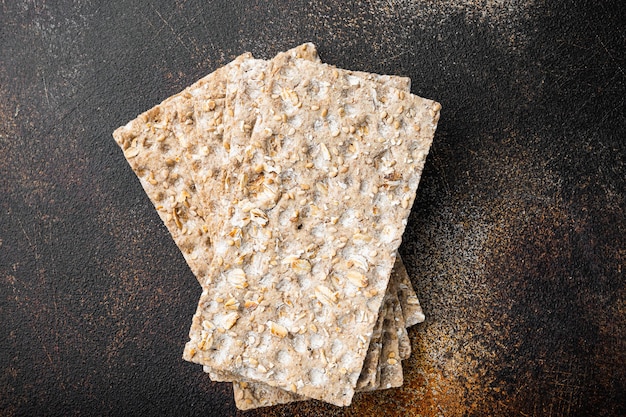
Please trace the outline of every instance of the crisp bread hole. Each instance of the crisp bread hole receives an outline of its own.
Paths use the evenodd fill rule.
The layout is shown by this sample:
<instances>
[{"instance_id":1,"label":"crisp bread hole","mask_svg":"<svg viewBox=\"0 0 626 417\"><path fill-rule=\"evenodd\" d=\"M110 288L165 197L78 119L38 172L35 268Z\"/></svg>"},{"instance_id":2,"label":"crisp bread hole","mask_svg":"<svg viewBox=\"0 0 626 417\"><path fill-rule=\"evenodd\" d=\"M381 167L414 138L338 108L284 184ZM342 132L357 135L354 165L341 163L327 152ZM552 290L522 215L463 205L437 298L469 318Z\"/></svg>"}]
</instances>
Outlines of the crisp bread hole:
<instances>
[{"instance_id":1,"label":"crisp bread hole","mask_svg":"<svg viewBox=\"0 0 626 417\"><path fill-rule=\"evenodd\" d=\"M263 276L259 281L259 286L262 287L270 287L273 285L274 277L272 274L270 274Z\"/></svg>"},{"instance_id":2,"label":"crisp bread hole","mask_svg":"<svg viewBox=\"0 0 626 417\"><path fill-rule=\"evenodd\" d=\"M212 358L218 363L224 363L229 360L229 353L233 344L234 340L231 338L224 338L222 342L221 348L215 351L217 353Z\"/></svg>"},{"instance_id":3,"label":"crisp bread hole","mask_svg":"<svg viewBox=\"0 0 626 417\"><path fill-rule=\"evenodd\" d=\"M280 72L282 76L283 76L288 79L291 79L296 80L300 78L298 71L295 67L289 66L283 66Z\"/></svg>"},{"instance_id":4,"label":"crisp bread hole","mask_svg":"<svg viewBox=\"0 0 626 417\"><path fill-rule=\"evenodd\" d=\"M282 101L281 108L280 106L282 113L283 113L290 117L290 118L295 117L294 114L298 112L298 108L294 106L291 102L287 100L288 101Z\"/></svg>"},{"instance_id":5,"label":"crisp bread hole","mask_svg":"<svg viewBox=\"0 0 626 417\"><path fill-rule=\"evenodd\" d=\"M372 312L377 313L380 306L379 302L378 304L377 304L374 298L372 298L368 300L366 304L368 309Z\"/></svg>"},{"instance_id":6,"label":"crisp bread hole","mask_svg":"<svg viewBox=\"0 0 626 417\"><path fill-rule=\"evenodd\" d=\"M356 213L354 209L349 209L345 211L345 213L341 216L340 221L341 225L345 226L347 228L353 229L357 226L358 222L356 218Z\"/></svg>"},{"instance_id":7,"label":"crisp bread hole","mask_svg":"<svg viewBox=\"0 0 626 417\"><path fill-rule=\"evenodd\" d=\"M297 178L292 169L284 169L279 175L279 177L284 189L292 189L294 188L298 185ZM286 194L282 195L286 196Z\"/></svg>"},{"instance_id":8,"label":"crisp bread hole","mask_svg":"<svg viewBox=\"0 0 626 417\"><path fill-rule=\"evenodd\" d=\"M278 222L279 220L280 225L285 226L289 225L291 222L291 220L289 220L293 217L294 213L295 212L291 209L287 209L283 211L282 211L278 217Z\"/></svg>"},{"instance_id":9,"label":"crisp bread hole","mask_svg":"<svg viewBox=\"0 0 626 417\"><path fill-rule=\"evenodd\" d=\"M338 340L334 340L331 346L331 352L334 356L338 356L342 351L343 349L343 344L342 342Z\"/></svg>"},{"instance_id":10,"label":"crisp bread hole","mask_svg":"<svg viewBox=\"0 0 626 417\"><path fill-rule=\"evenodd\" d=\"M308 351L307 350L307 345L305 339L303 335L296 335L294 338L293 342L293 346L295 351L301 354L303 354Z\"/></svg>"},{"instance_id":11,"label":"crisp bread hole","mask_svg":"<svg viewBox=\"0 0 626 417\"><path fill-rule=\"evenodd\" d=\"M335 116L328 116L327 119L329 129L331 133L340 131L341 127L340 124Z\"/></svg>"},{"instance_id":12,"label":"crisp bread hole","mask_svg":"<svg viewBox=\"0 0 626 417\"><path fill-rule=\"evenodd\" d=\"M349 75L349 73L346 77L346 81L352 86L358 86L361 84L361 80L360 78L353 75Z\"/></svg>"},{"instance_id":13,"label":"crisp bread hole","mask_svg":"<svg viewBox=\"0 0 626 417\"><path fill-rule=\"evenodd\" d=\"M307 276L302 276L298 277L298 282L301 288L300 287L301 291L303 291L309 289L311 285L311 281L309 277Z\"/></svg>"},{"instance_id":14,"label":"crisp bread hole","mask_svg":"<svg viewBox=\"0 0 626 417\"><path fill-rule=\"evenodd\" d=\"M276 289L284 293L290 292L293 288L293 284L292 283L289 279L284 279L280 281L276 287Z\"/></svg>"},{"instance_id":15,"label":"crisp bread hole","mask_svg":"<svg viewBox=\"0 0 626 417\"><path fill-rule=\"evenodd\" d=\"M277 361L282 364L285 365L289 364L292 360L291 355L288 351L282 350L280 350L277 354Z\"/></svg>"},{"instance_id":16,"label":"crisp bread hole","mask_svg":"<svg viewBox=\"0 0 626 417\"><path fill-rule=\"evenodd\" d=\"M279 381L285 381L288 377L288 376L287 372L283 371L279 371L275 373L274 378ZM273 394L267 392L265 389L262 396L264 398L268 398L268 397Z\"/></svg>"},{"instance_id":17,"label":"crisp bread hole","mask_svg":"<svg viewBox=\"0 0 626 417\"><path fill-rule=\"evenodd\" d=\"M369 194L370 192L370 182L367 180L363 180L362 182L361 180L361 185L359 186L359 190L361 193L362 194Z\"/></svg>"},{"instance_id":18,"label":"crisp bread hole","mask_svg":"<svg viewBox=\"0 0 626 417\"><path fill-rule=\"evenodd\" d=\"M311 274L314 276L317 276L319 280L325 279L324 278L322 278L327 276L327 272L326 267L323 262L314 262L312 268ZM319 253L323 253L323 248L321 248L319 252Z\"/></svg>"},{"instance_id":19,"label":"crisp bread hole","mask_svg":"<svg viewBox=\"0 0 626 417\"><path fill-rule=\"evenodd\" d=\"M298 114L293 115L288 121L289 125L293 126L295 128L299 128L301 127L303 122L303 118Z\"/></svg>"},{"instance_id":20,"label":"crisp bread hole","mask_svg":"<svg viewBox=\"0 0 626 417\"><path fill-rule=\"evenodd\" d=\"M340 360L341 365L346 368L351 368L352 363L355 359L355 355L351 352L350 351L342 355L342 356Z\"/></svg>"},{"instance_id":21,"label":"crisp bread hole","mask_svg":"<svg viewBox=\"0 0 626 417\"><path fill-rule=\"evenodd\" d=\"M346 104L344 107L345 112L347 116L353 116L359 113L357 109L356 106L350 105L351 104Z\"/></svg>"},{"instance_id":22,"label":"crisp bread hole","mask_svg":"<svg viewBox=\"0 0 626 417\"><path fill-rule=\"evenodd\" d=\"M386 244L390 244L393 240L397 238L397 229L388 225L383 228L383 229L380 234L380 241Z\"/></svg>"},{"instance_id":23,"label":"crisp bread hole","mask_svg":"<svg viewBox=\"0 0 626 417\"><path fill-rule=\"evenodd\" d=\"M377 127L378 125L378 132L382 137L389 138L393 137L393 135L394 129L389 125L383 122L378 122Z\"/></svg>"},{"instance_id":24,"label":"crisp bread hole","mask_svg":"<svg viewBox=\"0 0 626 417\"><path fill-rule=\"evenodd\" d=\"M325 98L328 96L329 86L330 88L330 83L326 82L320 82L319 85L318 97L321 98Z\"/></svg>"},{"instance_id":25,"label":"crisp bread hole","mask_svg":"<svg viewBox=\"0 0 626 417\"><path fill-rule=\"evenodd\" d=\"M248 85L246 89L246 92L251 99L257 99L261 94L261 90L260 88L256 86L252 86Z\"/></svg>"},{"instance_id":26,"label":"crisp bread hole","mask_svg":"<svg viewBox=\"0 0 626 417\"><path fill-rule=\"evenodd\" d=\"M266 333L261 338L261 342L257 348L258 352L263 353L265 353L268 349L268 347L272 345L272 337L271 335Z\"/></svg>"},{"instance_id":27,"label":"crisp bread hole","mask_svg":"<svg viewBox=\"0 0 626 417\"><path fill-rule=\"evenodd\" d=\"M316 79L310 78L308 84L307 89L310 96L314 96L318 94L319 88L319 84Z\"/></svg>"},{"instance_id":28,"label":"crisp bread hole","mask_svg":"<svg viewBox=\"0 0 626 417\"><path fill-rule=\"evenodd\" d=\"M314 385L318 386L324 384L326 377L324 370L318 368L314 368L309 371L309 378L310 380L312 385Z\"/></svg>"},{"instance_id":29,"label":"crisp bread hole","mask_svg":"<svg viewBox=\"0 0 626 417\"><path fill-rule=\"evenodd\" d=\"M321 335L317 334L312 334L310 338L310 347L313 349L317 349L323 346L324 342L324 338Z\"/></svg>"},{"instance_id":30,"label":"crisp bread hole","mask_svg":"<svg viewBox=\"0 0 626 417\"><path fill-rule=\"evenodd\" d=\"M293 138L292 136L287 135L282 138L281 144L281 148L283 152L297 151L296 150L296 142Z\"/></svg>"},{"instance_id":31,"label":"crisp bread hole","mask_svg":"<svg viewBox=\"0 0 626 417\"><path fill-rule=\"evenodd\" d=\"M323 224L320 224L311 229L311 234L316 237L323 238L326 234L324 231L325 228Z\"/></svg>"}]
</instances>

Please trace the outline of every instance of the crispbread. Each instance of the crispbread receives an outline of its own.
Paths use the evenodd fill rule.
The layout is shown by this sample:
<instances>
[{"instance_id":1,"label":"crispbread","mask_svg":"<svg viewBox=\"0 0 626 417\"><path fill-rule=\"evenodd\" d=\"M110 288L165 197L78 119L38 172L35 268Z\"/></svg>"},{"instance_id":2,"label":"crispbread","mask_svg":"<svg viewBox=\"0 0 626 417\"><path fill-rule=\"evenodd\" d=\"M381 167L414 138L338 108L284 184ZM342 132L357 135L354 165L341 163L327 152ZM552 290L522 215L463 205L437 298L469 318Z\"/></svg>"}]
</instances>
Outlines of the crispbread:
<instances>
[{"instance_id":1,"label":"crispbread","mask_svg":"<svg viewBox=\"0 0 626 417\"><path fill-rule=\"evenodd\" d=\"M183 145L187 151L187 156L193 168L192 172L198 191L207 210L207 220L209 233L217 227L213 222L222 218L219 210L214 205L216 200L211 186L214 180L222 181L219 166L224 150L230 148L230 138L234 133L244 138L244 142L248 142L250 132L257 116L249 101L237 102L235 99L240 91L261 89L268 62L254 59L249 54L240 56L232 63L216 72L221 77L215 77L214 88L193 89L191 104L194 114L194 119L203 122L195 124L196 128L195 134L185 138ZM311 44L304 44L280 54L319 62L315 46ZM399 88L408 89L409 78L380 76L380 78L391 83ZM212 377L224 380L232 379L226 374L214 372Z\"/></svg>"},{"instance_id":2,"label":"crispbread","mask_svg":"<svg viewBox=\"0 0 626 417\"><path fill-rule=\"evenodd\" d=\"M278 388L268 387L261 383L234 384L234 389L237 406L242 409L246 409L308 399L296 394L286 394ZM415 299L416 297L403 264L401 270L394 265L392 275L398 275L398 287L402 281L403 289L402 293L398 293L401 302L396 305L396 320L404 322L403 318L414 322L423 321L423 314L418 305L418 311L409 306L410 312L405 315L398 316L398 311L403 312L408 299ZM371 389L377 389L375 374L379 372L378 359L380 355L381 342L379 333L378 337L373 336L357 386L357 392L366 385ZM410 340L403 324L395 323L398 334L400 359L406 359L410 354ZM380 76L386 78L385 81L395 82L397 88L409 92L410 81L408 78L389 76ZM255 80L263 79L266 65L256 65L256 73L248 74L248 78ZM252 126L257 122L254 113L249 113L254 109L248 108L249 112L244 120L246 125ZM237 92L247 88L245 77L241 77ZM294 56L293 52L308 45L306 44L287 52ZM246 105L247 101L243 100L236 105L242 106ZM380 321L379 332L382 333L382 325L383 321L381 316ZM308 47L308 52L315 51L315 46ZM213 373L211 378L222 377ZM396 263L402 263L401 259L397 258ZM316 52L309 59L317 56ZM414 312L421 316L414 317ZM279 114L273 117L281 117Z\"/></svg>"},{"instance_id":3,"label":"crispbread","mask_svg":"<svg viewBox=\"0 0 626 417\"><path fill-rule=\"evenodd\" d=\"M247 410L255 408L264 407L300 401L306 401L308 398L262 383L252 383L236 381L233 384L233 391L236 407L241 410Z\"/></svg>"},{"instance_id":4,"label":"crispbread","mask_svg":"<svg viewBox=\"0 0 626 417\"><path fill-rule=\"evenodd\" d=\"M223 103L225 95L225 76L230 68L251 57L248 52L237 57L234 61L199 80L189 87L142 114L128 124L117 129L113 135L143 187L201 285L207 278L207 270L212 258L212 250L205 213L211 215L212 206L206 206L202 200L204 184L212 178L214 173L203 171L203 164L207 164L207 155L214 159L224 158L225 154L215 156L216 144L221 144Z\"/></svg>"},{"instance_id":5,"label":"crispbread","mask_svg":"<svg viewBox=\"0 0 626 417\"><path fill-rule=\"evenodd\" d=\"M255 61L250 53L244 53L228 64L190 86L181 93L181 115L186 118L183 122L183 126L186 130L184 135L177 135L177 139L182 149L178 151L181 161L187 168L186 175L192 183L195 193L191 191L198 207L201 207L205 215L203 220L202 231L210 237L219 227L222 217L218 199L213 191L222 187L225 177L223 169L227 159L228 136L233 128L244 129L245 122L239 123L233 119L232 97L237 91L239 79L249 61ZM306 59L315 62L320 61L314 44L304 44L285 52L289 56ZM203 246L205 259L209 264L213 253L211 245L207 243ZM202 285L210 284L211 277L205 274L199 274L191 267Z\"/></svg>"},{"instance_id":6,"label":"crispbread","mask_svg":"<svg viewBox=\"0 0 626 417\"><path fill-rule=\"evenodd\" d=\"M399 359L399 346L398 333L394 331L390 322L394 320L395 315L392 305L394 301L393 299L395 295L394 291L389 291L389 297L388 302L390 306L386 309L386 313L383 326L383 338L386 342L382 347L379 362L379 367L376 376L376 383L375 385L377 389L383 389L402 386L403 376L401 363Z\"/></svg>"},{"instance_id":7,"label":"crispbread","mask_svg":"<svg viewBox=\"0 0 626 417\"><path fill-rule=\"evenodd\" d=\"M403 314L400 302L395 306L395 316L397 336L399 341L399 359L403 360L409 358L411 353L411 344L410 340L405 323ZM402 322L400 326L398 323L398 320Z\"/></svg>"},{"instance_id":8,"label":"crispbread","mask_svg":"<svg viewBox=\"0 0 626 417\"><path fill-rule=\"evenodd\" d=\"M439 106L433 102L410 96L388 86L362 80L350 73L319 64L307 68L307 61L293 60L309 84L293 85L289 79L273 72L272 83L294 92L311 86L310 82L318 83L311 91L302 91L296 103L290 91L285 101L262 94L261 119L254 127L252 143L256 134L269 158L257 173L260 160L243 160L232 169L231 176L241 181L240 198L231 200L233 215L217 237L216 249L219 254L211 266L215 286L204 292L190 334L184 358L276 386L286 385L285 381L295 381L298 393L343 405L349 404L365 354L365 350L400 239L438 116ZM291 199L290 190L297 191L288 174L302 172L309 161L315 164L307 171L310 184L330 185L330 195L339 193L337 181L351 179L340 195L354 198L357 207L377 205L380 213L361 213L361 219L356 219L360 232L348 220L355 212L348 212L338 224L312 223L316 216L311 206L300 216L295 216L297 201ZM344 278L361 279L357 272L347 274L349 267L342 266L354 255L356 248L362 249L376 267L363 272L370 282L365 291L358 291ZM315 227L338 229L334 234L345 238L321 241L315 258L298 243L317 234ZM330 366L307 356L305 348L311 336L321 336L322 347L330 353ZM235 303L256 302L262 294L265 298L254 311L226 309L216 298L231 297ZM264 302L282 302L300 321L292 321L265 308ZM267 112L272 108L284 109L292 123L274 123ZM322 324L321 335L306 329L309 309ZM266 351L242 342L249 334L264 339ZM346 161L347 176L342 164L332 165L331 153L336 146ZM291 355L292 363L272 369L278 352ZM322 103L331 115L326 119L311 109ZM338 277L334 283L316 275L330 272L331 265ZM258 356L266 359L266 365L251 366L248 358ZM345 260L333 265L331 253L338 249ZM308 289L308 280L317 300L301 298ZM341 125L341 108L351 120L352 125ZM341 300L327 285L346 285L340 289ZM304 136L302 123L313 129L313 137ZM329 200L329 217L338 211L333 200ZM338 342L332 343L327 333L338 330ZM305 361L314 368L307 372L296 364ZM370 312L360 310L359 315L351 305L368 306ZM281 140L280 147L267 142L267 136ZM324 98L319 81L333 94ZM282 141L287 133L299 146ZM371 114L380 115L385 121L373 120ZM253 249L257 253L252 257L244 253ZM303 194L313 199L314 190ZM338 88L328 89L331 80ZM257 219L245 219L249 212ZM295 347L284 338L293 339ZM266 230L275 232L271 238ZM382 189L373 193L374 186ZM289 134L292 126L297 132Z\"/></svg>"},{"instance_id":9,"label":"crispbread","mask_svg":"<svg viewBox=\"0 0 626 417\"><path fill-rule=\"evenodd\" d=\"M377 324L382 322L380 339L382 343L380 345L378 361L375 372L370 372L371 381L362 387L361 391L368 391L389 388L389 385L396 386L398 380L402 383L402 370L400 362L401 357L400 346L400 337L403 344L410 343L404 324L404 320L398 296L397 280L398 276L392 273L390 277L388 286L379 315ZM390 356L396 359L396 363L387 363ZM393 268L395 271L399 258L399 254Z\"/></svg>"},{"instance_id":10,"label":"crispbread","mask_svg":"<svg viewBox=\"0 0 626 417\"><path fill-rule=\"evenodd\" d=\"M425 317L405 266L400 258L399 264L395 267L393 273L398 273L399 291L399 295L405 320L406 327L410 327L425 320Z\"/></svg>"}]
</instances>

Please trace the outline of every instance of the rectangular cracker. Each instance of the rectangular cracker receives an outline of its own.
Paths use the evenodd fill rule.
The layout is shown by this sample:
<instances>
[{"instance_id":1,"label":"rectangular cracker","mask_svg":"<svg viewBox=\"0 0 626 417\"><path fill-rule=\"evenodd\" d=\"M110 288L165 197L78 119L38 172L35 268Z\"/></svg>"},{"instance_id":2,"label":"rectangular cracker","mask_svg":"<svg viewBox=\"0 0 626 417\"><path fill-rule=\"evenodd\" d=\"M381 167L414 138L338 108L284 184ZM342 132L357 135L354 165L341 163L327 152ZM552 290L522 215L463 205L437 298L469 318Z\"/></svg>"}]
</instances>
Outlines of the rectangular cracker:
<instances>
[{"instance_id":1,"label":"rectangular cracker","mask_svg":"<svg viewBox=\"0 0 626 417\"><path fill-rule=\"evenodd\" d=\"M248 57L248 59L240 59L228 66L226 88L221 90L220 95L208 96L194 95L194 99L199 98L200 102L193 107L202 109L202 103L212 103L210 109L215 111L216 117L224 119L218 124L223 127L222 139L227 150L230 146L229 133L234 129L248 142L248 133L254 125L256 115L249 104L250 100L246 100L237 102L236 98L239 91L244 88L246 83L258 84L263 81L267 62ZM200 188L207 183L206 178L216 171L216 162L220 158L215 158L215 154L220 154L222 150L219 144L217 152L206 152L206 145L192 142L187 148L194 151L192 157L197 162L193 165L206 172L198 172L194 169L195 179L203 199L205 207L211 207L211 212L219 214L207 217L209 223L214 219L220 220L222 217L212 204L215 204L215 196L210 187ZM284 53L278 54L319 62L315 46L311 44L304 44ZM378 76L383 80L391 82L399 88L408 90L410 81L408 78L384 76ZM213 376L223 380L233 379L226 374L214 372ZM220 103L214 104L217 99L221 97L221 93L225 95L225 103L220 108ZM190 138L202 138L202 131ZM209 225L209 231L216 227ZM239 94L240 98L246 94Z\"/></svg>"},{"instance_id":2,"label":"rectangular cracker","mask_svg":"<svg viewBox=\"0 0 626 417\"><path fill-rule=\"evenodd\" d=\"M346 406L351 400L373 326L400 239L438 116L439 106L433 102L408 95L391 87L358 79L349 72L301 60L293 60L304 66L299 72L330 86L329 79L343 88L332 91L331 97L319 89L310 97L301 91L303 102L293 103L298 85L274 72L272 85L288 86L289 96L275 102L280 95L261 93L262 129L254 128L268 158L260 171L255 171L260 161L254 157L240 161L235 174L242 186L234 189L236 197L232 202L233 214L217 239L216 248L219 254L210 267L217 283L211 292L204 291L190 334L191 340L184 351L186 359L276 386L285 386L287 381L296 381L298 393ZM317 259L296 243L315 232L311 223L303 220L303 232L297 232L281 222L295 217L295 204L291 200L290 189L296 191L288 177L280 178L283 169L303 172L301 156L314 163L312 184L336 177L344 166L330 167L328 146L332 149L349 136L340 130L341 109L349 114L356 111L358 132L349 132L364 145L364 149L340 149L349 160L345 167L353 172L347 175L354 182L341 193L382 208L381 213L364 215L367 220L383 220L371 226L374 233L355 233L355 228L339 223L341 240L321 243ZM364 248L377 268L364 273L370 284L365 294L351 287L341 288L340 296L350 298L357 305L368 305L370 312L352 310L326 284L335 285L313 275L330 269L333 248ZM311 336L305 325L312 319L306 315L312 308L317 320L323 322L322 345L333 355L327 363L312 361L313 369L308 372L293 364L270 371L274 364L272 356L282 351L290 352L297 363L309 359L304 351L298 351ZM312 109L316 102L311 99L321 99L333 119L329 125L321 121L314 138L306 137L302 130L293 133L294 143L281 148L267 140L277 132L283 140L288 132L280 129L300 128L302 117L311 127L320 114L296 114L301 107ZM267 309L227 311L218 300L224 295L241 304L249 297L284 302L297 318L304 312L299 324ZM252 333L267 340L270 354L266 365L250 366L249 358L257 355L267 358L266 351L235 342ZM245 213L255 209L263 210L261 220L273 226L265 230L255 227L243 231L236 229L240 221L245 229ZM273 123L267 110L276 107L289 112L294 124ZM360 193L361 180L372 180L385 189L381 193ZM301 298L308 285L299 283L297 275L304 275L312 285L315 301ZM307 145L310 155L297 155L295 142ZM328 333L329 328L341 334L332 346ZM385 111L385 121L367 120ZM345 94L349 97L344 109L338 105ZM291 332L295 348L283 339ZM347 276L347 268L339 272L339 282ZM265 231L271 230L278 236L291 236L280 240ZM356 352L346 350L346 345L357 346ZM333 196L338 192L336 184L331 184ZM328 212L339 214L335 204ZM295 152L290 158L285 154L292 148ZM375 248L385 244L380 255ZM371 172L366 178L358 173ZM266 277L271 265L272 276ZM313 221L316 213L308 213ZM235 288L246 283L249 287Z\"/></svg>"},{"instance_id":3,"label":"rectangular cracker","mask_svg":"<svg viewBox=\"0 0 626 417\"><path fill-rule=\"evenodd\" d=\"M230 114L238 114L237 121L241 131L250 131L256 122L256 115L253 108L248 104L250 100L241 99L245 94L238 95L241 100L237 101L237 93L245 92L248 87L249 79L257 82L264 79L268 63L254 62L250 61L250 65L230 79L240 79L239 87L233 89L227 96L227 102L233 103L230 107L234 109ZM273 389L268 387L255 387L255 383L247 384L248 390L235 383L234 388L236 397L246 401L246 408L273 405L268 399L268 393ZM376 376L376 369L368 372L368 368L377 366L379 349L374 349L370 346L360 378L359 382L370 375ZM410 341L403 323L398 323L397 328L400 347L400 358L405 360L410 354ZM388 76L378 76L385 81L395 82L396 88L405 90L408 94L410 88L410 79L402 77ZM303 48L309 54L308 60L319 60L313 44L305 44L286 53L295 56L293 52ZM416 296L410 285L402 294L401 304L406 304L407 295ZM282 403L289 400L290 396L278 393L274 396L280 399ZM255 401L255 392L263 393L262 397L259 401ZM411 283L406 275L402 281ZM395 309L402 311L402 307L398 304ZM303 398L300 396L294 395L290 398ZM212 379L218 375L213 372ZM217 377L223 379L223 374ZM359 383L357 383L357 390L359 390ZM356 74L364 74L357 71ZM279 114L273 117L281 117ZM397 320L403 320L404 316ZM241 68L246 67L244 63ZM404 267L402 271L406 274ZM394 265L394 272L397 270ZM408 315L408 319L413 319Z\"/></svg>"},{"instance_id":4,"label":"rectangular cracker","mask_svg":"<svg viewBox=\"0 0 626 417\"><path fill-rule=\"evenodd\" d=\"M240 103L236 106L235 101L241 78L245 77L251 83L256 83L258 77L262 83L263 72L259 65L263 65L267 61L253 59L249 53L241 56L222 70L225 83L220 85L219 94L220 102L214 97L198 95L193 97L199 99L194 107L198 109L203 109L203 103L211 103L210 108L215 114L212 120L219 120L212 125L219 127L213 136L212 131L207 132L207 126L197 124L199 130L188 139L188 158L195 161L193 165L193 177L198 185L199 193L204 206L210 214L206 216L209 235L213 231L219 229L221 223L226 214L222 208L226 205L219 197L221 193L212 191L218 188L214 184L225 184L227 180L224 175L227 170L227 161L224 155L224 150L230 150L230 138L234 131L242 137L249 138L250 125L254 125L255 115L250 116L251 112L246 103ZM313 62L320 62L316 48L312 43L305 43L282 53L298 59L306 59ZM210 370L212 379L216 381L232 381L236 379L227 372L221 372ZM212 139L217 138L219 142L212 140L207 143L207 136ZM209 280L203 284L211 284ZM213 130L209 124L208 129Z\"/></svg>"},{"instance_id":5,"label":"rectangular cracker","mask_svg":"<svg viewBox=\"0 0 626 417\"><path fill-rule=\"evenodd\" d=\"M231 130L227 100L227 93L232 91L232 86L237 84L236 79L230 82L232 76L240 73L242 64L252 59L251 53L244 53L228 64L196 82L181 92L141 115L125 127L118 129L114 135L119 144L122 140L121 135L137 134L141 130L145 131L150 126L153 130L145 132L149 141L156 141L164 131L170 133L161 145L168 147L164 153L150 152L144 160L150 158L151 167L161 167L157 172L161 172L167 168L163 164L163 158L170 154L180 168L177 173L185 180L186 188L180 191L190 195L186 200L199 213L198 220L184 225L187 233L180 233L181 227L174 228L167 226L174 238L184 241L184 248L193 246L196 252L186 258L194 273L202 285L210 284L210 277L206 276L205 271L212 258L212 248L208 239L201 242L193 242L193 235L209 235L218 227L221 217L213 191L215 183L224 181L222 170L227 157L225 148L228 142L228 133L224 130ZM314 62L320 61L314 44L303 44L284 53L296 58L307 59ZM162 192L161 182L151 185L146 179L141 182L150 197ZM154 128L154 120L162 111L172 116L167 123L155 123L162 128ZM155 206L161 205L153 200Z\"/></svg>"},{"instance_id":6,"label":"rectangular cracker","mask_svg":"<svg viewBox=\"0 0 626 417\"><path fill-rule=\"evenodd\" d=\"M202 277L207 271L211 258L207 254L208 240L204 233L205 223L201 206L183 154L184 150L177 139L193 128L185 123L188 100L184 91L167 99L114 132L113 137L121 148L129 164L139 179L141 184L196 277ZM214 78L212 73L207 79Z\"/></svg>"},{"instance_id":7,"label":"rectangular cracker","mask_svg":"<svg viewBox=\"0 0 626 417\"><path fill-rule=\"evenodd\" d=\"M397 296L397 286L395 281L390 280L390 284L389 297L387 301L388 305L383 326L383 343L380 355L378 371L376 375L377 382L374 389L384 389L398 387L402 385L403 381L403 375L400 357L400 346L399 333L393 324L397 317L397 307L399 304ZM407 329L401 326L405 333Z\"/></svg>"},{"instance_id":8,"label":"rectangular cracker","mask_svg":"<svg viewBox=\"0 0 626 417\"><path fill-rule=\"evenodd\" d=\"M205 196L223 161L226 157L225 152L219 152L222 145L224 104L228 71L251 57L250 53L244 53L227 65L202 78L176 95L170 97L114 132L113 137L122 149L129 164L140 180L141 184L194 274L201 284L210 281L207 272L213 253L209 234L211 223L206 221L213 218L215 210Z\"/></svg>"}]
</instances>

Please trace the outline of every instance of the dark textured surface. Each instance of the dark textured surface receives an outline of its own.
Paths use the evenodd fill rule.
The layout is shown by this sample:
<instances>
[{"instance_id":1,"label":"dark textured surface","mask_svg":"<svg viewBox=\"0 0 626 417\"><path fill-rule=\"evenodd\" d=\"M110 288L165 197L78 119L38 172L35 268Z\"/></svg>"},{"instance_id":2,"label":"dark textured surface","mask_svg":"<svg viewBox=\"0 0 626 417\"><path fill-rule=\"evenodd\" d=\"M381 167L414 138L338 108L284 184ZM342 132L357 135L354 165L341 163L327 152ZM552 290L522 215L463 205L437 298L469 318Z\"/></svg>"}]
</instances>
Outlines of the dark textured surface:
<instances>
[{"instance_id":1,"label":"dark textured surface","mask_svg":"<svg viewBox=\"0 0 626 417\"><path fill-rule=\"evenodd\" d=\"M352 7L340 2L207 2L196 0L169 2L1 1L0 12L0 415L181 415L228 416L236 414L230 385L210 382L198 367L180 359L200 289L110 135L118 126L246 50L265 58L304 41L315 41L325 62L352 69L411 76L413 92L443 103L441 120L401 250L428 319L410 331L414 354L405 364L406 379L404 388L358 396L346 410L312 401L240 414L250 416L440 416L487 415L510 416L618 416L626 414L626 223L625 31L626 12L620 1L577 3L448 0L433 2L390 0Z\"/></svg>"}]
</instances>

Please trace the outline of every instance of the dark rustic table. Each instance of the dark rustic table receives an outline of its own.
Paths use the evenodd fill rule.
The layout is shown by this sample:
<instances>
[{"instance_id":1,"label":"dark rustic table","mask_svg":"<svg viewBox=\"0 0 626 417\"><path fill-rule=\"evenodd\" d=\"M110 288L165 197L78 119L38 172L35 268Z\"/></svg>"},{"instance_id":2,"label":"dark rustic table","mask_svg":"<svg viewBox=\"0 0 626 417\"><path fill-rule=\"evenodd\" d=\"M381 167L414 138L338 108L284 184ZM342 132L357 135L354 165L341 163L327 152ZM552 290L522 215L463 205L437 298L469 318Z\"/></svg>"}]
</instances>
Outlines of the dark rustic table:
<instances>
[{"instance_id":1,"label":"dark rustic table","mask_svg":"<svg viewBox=\"0 0 626 417\"><path fill-rule=\"evenodd\" d=\"M0 15L0 415L236 415L230 384L211 382L198 367L180 359L200 288L110 134L115 128L243 52L266 58L304 41L315 41L325 62L352 69L409 76L413 81L412 92L442 102L441 119L401 250L428 319L410 330L413 354L405 364L404 388L356 396L352 407L341 409L314 401L241 413L247 416L626 416L626 227L625 8L621 2L416 1L390 0L349 5L342 1L130 1L126 2L1 0Z\"/></svg>"}]
</instances>

